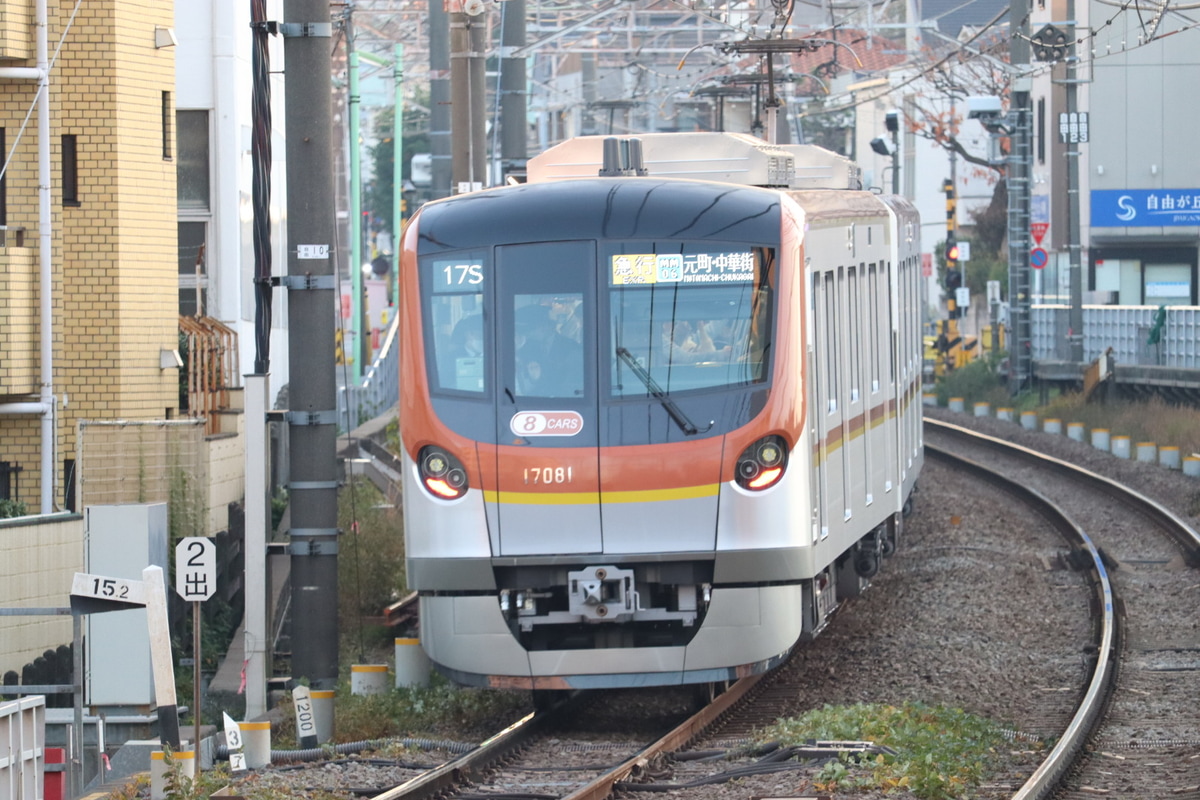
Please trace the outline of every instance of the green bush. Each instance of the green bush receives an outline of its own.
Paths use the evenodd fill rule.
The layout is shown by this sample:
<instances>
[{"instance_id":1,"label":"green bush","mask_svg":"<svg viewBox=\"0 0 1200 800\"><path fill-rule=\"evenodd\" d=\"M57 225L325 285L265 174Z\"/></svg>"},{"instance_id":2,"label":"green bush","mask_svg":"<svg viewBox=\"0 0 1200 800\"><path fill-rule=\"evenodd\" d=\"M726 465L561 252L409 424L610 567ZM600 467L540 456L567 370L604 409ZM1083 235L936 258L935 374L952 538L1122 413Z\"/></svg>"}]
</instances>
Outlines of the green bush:
<instances>
[{"instance_id":1,"label":"green bush","mask_svg":"<svg viewBox=\"0 0 1200 800\"><path fill-rule=\"evenodd\" d=\"M379 617L385 607L406 594L402 513L398 501L383 496L369 480L359 477L344 486L339 492L338 521L341 532L338 561L339 613L343 630L348 630L361 624L362 617Z\"/></svg>"},{"instance_id":2,"label":"green bush","mask_svg":"<svg viewBox=\"0 0 1200 800\"><path fill-rule=\"evenodd\" d=\"M1011 404L1007 388L1001 376L997 373L994 360L989 356L974 361L960 368L950 371L937 380L935 389L939 406L947 406L951 397L964 398L964 408L969 409L977 402L988 402L994 407Z\"/></svg>"},{"instance_id":3,"label":"green bush","mask_svg":"<svg viewBox=\"0 0 1200 800\"><path fill-rule=\"evenodd\" d=\"M0 519L26 516L28 512L26 504L22 501L5 498L0 500Z\"/></svg>"}]
</instances>

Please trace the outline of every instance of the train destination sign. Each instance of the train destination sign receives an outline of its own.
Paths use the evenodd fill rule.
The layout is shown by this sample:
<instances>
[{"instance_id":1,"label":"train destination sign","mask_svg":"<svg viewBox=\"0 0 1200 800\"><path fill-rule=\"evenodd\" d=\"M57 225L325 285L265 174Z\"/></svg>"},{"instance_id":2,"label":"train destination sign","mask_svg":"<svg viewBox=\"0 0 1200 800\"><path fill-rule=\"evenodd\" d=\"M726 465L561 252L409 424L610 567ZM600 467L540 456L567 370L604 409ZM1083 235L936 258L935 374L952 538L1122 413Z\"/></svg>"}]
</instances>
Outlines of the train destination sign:
<instances>
[{"instance_id":1,"label":"train destination sign","mask_svg":"<svg viewBox=\"0 0 1200 800\"><path fill-rule=\"evenodd\" d=\"M750 251L690 254L620 254L611 257L611 285L644 285L662 283L696 284L709 283L737 283L753 281L756 261L755 254Z\"/></svg>"}]
</instances>

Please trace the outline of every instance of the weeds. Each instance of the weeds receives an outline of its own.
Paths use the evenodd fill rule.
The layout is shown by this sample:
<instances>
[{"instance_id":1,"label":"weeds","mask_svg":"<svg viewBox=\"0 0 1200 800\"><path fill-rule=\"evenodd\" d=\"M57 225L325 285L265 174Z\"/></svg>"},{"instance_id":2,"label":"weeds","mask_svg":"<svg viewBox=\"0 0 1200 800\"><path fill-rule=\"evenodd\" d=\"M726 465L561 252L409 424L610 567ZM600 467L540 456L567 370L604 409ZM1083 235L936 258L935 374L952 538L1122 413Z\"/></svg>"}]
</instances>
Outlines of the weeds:
<instances>
[{"instance_id":1,"label":"weeds","mask_svg":"<svg viewBox=\"0 0 1200 800\"><path fill-rule=\"evenodd\" d=\"M878 789L885 791L904 790L923 800L946 800L970 797L972 792L992 771L1002 748L1008 744L999 725L957 709L914 703L900 705L866 704L824 708L806 713L798 718L780 720L755 736L760 742L777 741L785 745L800 745L811 739L867 740L898 752L896 756L880 755L857 762L847 758L825 764L812 780L819 791Z\"/></svg>"},{"instance_id":2,"label":"weeds","mask_svg":"<svg viewBox=\"0 0 1200 800\"><path fill-rule=\"evenodd\" d=\"M1178 446L1182 455L1200 452L1200 409L1169 404L1156 397L1143 401L1087 401L1080 392L1055 393L1045 405L1038 406L1036 395L1031 393L1015 398L1010 396L1004 383L989 361L980 359L939 378L934 388L939 406L947 406L951 397L962 398L968 414L976 402L988 402L992 408L1010 407L1017 411L1036 411L1040 419L1052 418L1061 419L1064 423L1079 422L1087 429L1102 428L1131 437L1132 441Z\"/></svg>"},{"instance_id":3,"label":"weeds","mask_svg":"<svg viewBox=\"0 0 1200 800\"><path fill-rule=\"evenodd\" d=\"M514 719L526 710L528 699L527 693L455 687L441 675L433 674L429 687L404 687L377 694L353 695L346 680L339 685L334 700L335 724L338 742L354 742L414 736L426 737L465 730L478 730L482 736L494 731L496 719ZM290 696L285 696L279 705L281 719L271 735L282 749L296 747L295 718Z\"/></svg>"}]
</instances>

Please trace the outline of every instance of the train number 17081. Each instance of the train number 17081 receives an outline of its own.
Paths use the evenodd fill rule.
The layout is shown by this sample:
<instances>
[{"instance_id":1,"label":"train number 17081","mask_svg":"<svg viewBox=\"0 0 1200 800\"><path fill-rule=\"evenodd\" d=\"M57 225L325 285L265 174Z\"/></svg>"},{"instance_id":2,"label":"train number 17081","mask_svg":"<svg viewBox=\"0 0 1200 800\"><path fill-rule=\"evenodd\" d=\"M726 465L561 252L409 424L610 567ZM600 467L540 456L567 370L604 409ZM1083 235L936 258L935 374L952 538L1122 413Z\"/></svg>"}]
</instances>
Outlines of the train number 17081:
<instances>
[{"instance_id":1,"label":"train number 17081","mask_svg":"<svg viewBox=\"0 0 1200 800\"><path fill-rule=\"evenodd\" d=\"M543 484L558 484L571 483L573 479L573 467L532 467L524 469L524 484L538 485Z\"/></svg>"}]
</instances>

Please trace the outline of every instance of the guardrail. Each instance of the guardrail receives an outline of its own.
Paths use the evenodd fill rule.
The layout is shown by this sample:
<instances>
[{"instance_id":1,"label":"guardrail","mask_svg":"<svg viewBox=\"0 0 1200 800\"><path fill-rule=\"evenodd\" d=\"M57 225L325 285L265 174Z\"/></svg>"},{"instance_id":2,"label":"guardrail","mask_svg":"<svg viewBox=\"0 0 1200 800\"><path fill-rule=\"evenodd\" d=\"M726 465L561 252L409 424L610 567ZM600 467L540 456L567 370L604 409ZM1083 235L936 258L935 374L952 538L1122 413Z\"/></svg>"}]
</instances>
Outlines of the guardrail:
<instances>
[{"instance_id":1,"label":"guardrail","mask_svg":"<svg viewBox=\"0 0 1200 800\"><path fill-rule=\"evenodd\" d=\"M390 324L379 352L357 387L343 382L338 385L337 398L338 425L341 432L348 432L379 415L397 403L399 398L398 337L398 317L394 317ZM344 379L343 371L339 366L336 377L340 381Z\"/></svg>"}]
</instances>

